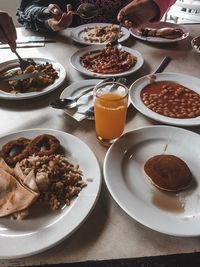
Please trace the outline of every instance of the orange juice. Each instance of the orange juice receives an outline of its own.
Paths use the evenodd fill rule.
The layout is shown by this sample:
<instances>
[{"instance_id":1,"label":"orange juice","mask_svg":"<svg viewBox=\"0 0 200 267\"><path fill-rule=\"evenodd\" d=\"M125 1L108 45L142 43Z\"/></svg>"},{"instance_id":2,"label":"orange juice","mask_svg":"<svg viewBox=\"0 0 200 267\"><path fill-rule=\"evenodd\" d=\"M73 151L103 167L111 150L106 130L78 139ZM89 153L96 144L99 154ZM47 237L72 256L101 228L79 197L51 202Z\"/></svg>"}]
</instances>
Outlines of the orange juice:
<instances>
[{"instance_id":1,"label":"orange juice","mask_svg":"<svg viewBox=\"0 0 200 267\"><path fill-rule=\"evenodd\" d=\"M113 140L120 136L123 132L125 124L126 118L127 108L128 96L126 95L122 96L115 92L108 92L96 97L94 106L95 110L95 123L97 138L101 140Z\"/></svg>"}]
</instances>

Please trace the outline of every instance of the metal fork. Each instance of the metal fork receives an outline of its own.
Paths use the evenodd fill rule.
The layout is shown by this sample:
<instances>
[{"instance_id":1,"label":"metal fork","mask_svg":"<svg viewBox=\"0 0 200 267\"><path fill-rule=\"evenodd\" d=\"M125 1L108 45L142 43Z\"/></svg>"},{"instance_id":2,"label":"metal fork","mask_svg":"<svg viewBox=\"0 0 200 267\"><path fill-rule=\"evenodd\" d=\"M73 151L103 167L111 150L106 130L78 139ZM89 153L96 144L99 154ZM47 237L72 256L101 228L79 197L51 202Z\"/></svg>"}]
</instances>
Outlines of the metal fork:
<instances>
[{"instance_id":1,"label":"metal fork","mask_svg":"<svg viewBox=\"0 0 200 267\"><path fill-rule=\"evenodd\" d=\"M20 66L21 69L24 70L29 66L33 64L35 62L31 59L25 60L21 58L21 57L16 50L15 50L11 52L16 53L14 54L18 57Z\"/></svg>"},{"instance_id":2,"label":"metal fork","mask_svg":"<svg viewBox=\"0 0 200 267\"><path fill-rule=\"evenodd\" d=\"M21 57L16 50L17 49L13 49L8 39L7 41L11 51L18 57L21 70L25 70L28 66L34 63L34 61L30 59L31 60L25 60L21 58ZM5 36L6 36L4 29L1 27L1 24L0 26L1 32L2 30Z\"/></svg>"}]
</instances>

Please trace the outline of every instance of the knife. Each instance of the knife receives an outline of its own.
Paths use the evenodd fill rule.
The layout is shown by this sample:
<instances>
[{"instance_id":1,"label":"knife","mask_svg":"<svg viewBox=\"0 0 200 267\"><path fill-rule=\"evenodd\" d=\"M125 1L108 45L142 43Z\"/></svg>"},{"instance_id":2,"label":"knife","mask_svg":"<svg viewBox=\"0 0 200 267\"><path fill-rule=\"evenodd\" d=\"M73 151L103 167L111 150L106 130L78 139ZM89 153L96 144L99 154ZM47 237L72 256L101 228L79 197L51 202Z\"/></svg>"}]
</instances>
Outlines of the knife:
<instances>
[{"instance_id":1,"label":"knife","mask_svg":"<svg viewBox=\"0 0 200 267\"><path fill-rule=\"evenodd\" d=\"M9 76L11 75L7 76L0 76L0 81L13 81L22 80L30 78L35 78L35 77L44 75L44 73L40 72L35 72L31 73L26 73L17 75Z\"/></svg>"}]
</instances>

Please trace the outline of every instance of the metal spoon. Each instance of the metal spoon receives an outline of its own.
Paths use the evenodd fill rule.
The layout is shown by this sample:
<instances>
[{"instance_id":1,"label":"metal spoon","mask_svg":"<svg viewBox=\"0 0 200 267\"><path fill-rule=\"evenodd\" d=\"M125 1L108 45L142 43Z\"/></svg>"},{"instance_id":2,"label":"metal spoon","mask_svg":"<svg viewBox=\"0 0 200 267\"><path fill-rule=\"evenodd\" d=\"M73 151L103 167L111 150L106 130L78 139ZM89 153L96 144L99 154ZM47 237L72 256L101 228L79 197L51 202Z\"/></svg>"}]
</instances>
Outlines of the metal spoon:
<instances>
[{"instance_id":1,"label":"metal spoon","mask_svg":"<svg viewBox=\"0 0 200 267\"><path fill-rule=\"evenodd\" d=\"M89 88L81 92L81 93L74 97L70 97L66 98L57 99L51 103L50 104L51 107L59 109L72 108L73 108L77 106L77 101L83 96L90 92L94 89L94 86L93 86ZM105 82L109 82L114 81L114 78L106 78L98 83L98 85Z\"/></svg>"},{"instance_id":2,"label":"metal spoon","mask_svg":"<svg viewBox=\"0 0 200 267\"><path fill-rule=\"evenodd\" d=\"M97 5L89 3L84 3L80 5L79 5L76 11L73 11L73 14L77 15L82 18L85 19L90 19L94 17L98 14L99 10L99 7ZM39 15L39 19L43 21L43 20L47 20L54 17L54 14L53 14L47 10Z\"/></svg>"}]
</instances>

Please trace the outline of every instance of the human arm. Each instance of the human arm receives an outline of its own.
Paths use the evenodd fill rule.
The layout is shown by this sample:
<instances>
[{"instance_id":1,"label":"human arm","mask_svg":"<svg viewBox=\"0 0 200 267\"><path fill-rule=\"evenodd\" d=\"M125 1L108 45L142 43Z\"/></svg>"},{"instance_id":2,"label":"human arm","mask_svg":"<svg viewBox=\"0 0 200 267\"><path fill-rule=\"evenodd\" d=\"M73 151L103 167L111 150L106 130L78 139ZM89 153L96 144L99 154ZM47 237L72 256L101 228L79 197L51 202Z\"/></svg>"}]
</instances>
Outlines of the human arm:
<instances>
[{"instance_id":1,"label":"human arm","mask_svg":"<svg viewBox=\"0 0 200 267\"><path fill-rule=\"evenodd\" d=\"M7 14L9 13L0 10L0 42L4 43L8 43L13 51L16 50L16 42L17 36L15 27L12 18Z\"/></svg>"},{"instance_id":2,"label":"human arm","mask_svg":"<svg viewBox=\"0 0 200 267\"><path fill-rule=\"evenodd\" d=\"M118 15L118 20L123 22L127 27L139 27L148 22L157 21L159 21L167 10L176 0L132 0L134 1L130 1L130 3L120 10L119 14Z\"/></svg>"},{"instance_id":3,"label":"human arm","mask_svg":"<svg viewBox=\"0 0 200 267\"><path fill-rule=\"evenodd\" d=\"M32 0L28 1L26 0L22 0L20 7L17 11L17 16L19 24L20 23L27 28L31 29L35 31L43 32L47 32L58 31L62 29L66 28L70 25L71 25L72 20L72 16L71 12L67 12L66 7L66 3L70 4L74 2L75 1L57 0L52 1L50 0ZM52 19L44 20L42 15L46 13L50 13L54 14ZM56 24L58 24L58 27L56 27Z\"/></svg>"}]
</instances>

